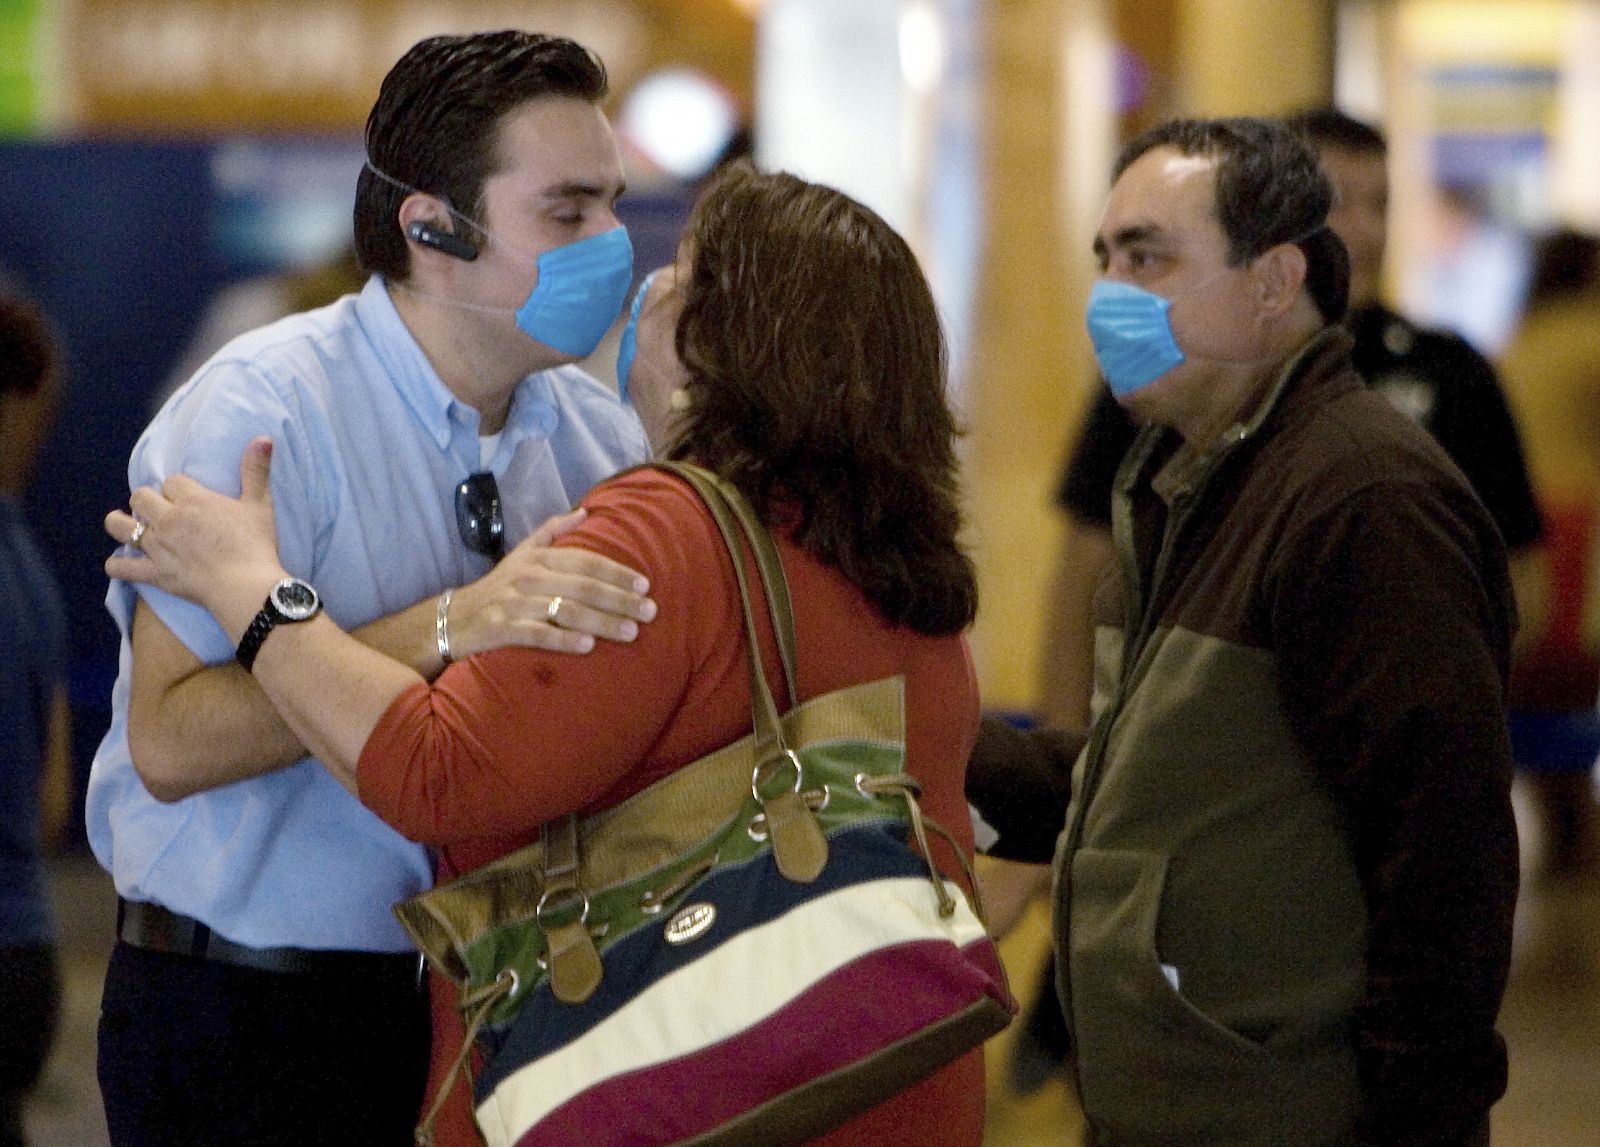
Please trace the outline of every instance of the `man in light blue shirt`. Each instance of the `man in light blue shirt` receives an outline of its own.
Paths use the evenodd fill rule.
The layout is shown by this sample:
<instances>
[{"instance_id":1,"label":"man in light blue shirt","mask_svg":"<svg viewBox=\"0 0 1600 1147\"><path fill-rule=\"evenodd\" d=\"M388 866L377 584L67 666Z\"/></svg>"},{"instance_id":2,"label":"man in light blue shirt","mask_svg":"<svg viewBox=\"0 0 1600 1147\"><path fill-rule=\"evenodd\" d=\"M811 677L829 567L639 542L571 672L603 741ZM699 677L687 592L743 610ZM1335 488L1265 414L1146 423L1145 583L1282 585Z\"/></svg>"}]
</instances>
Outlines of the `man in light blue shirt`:
<instances>
[{"instance_id":1,"label":"man in light blue shirt","mask_svg":"<svg viewBox=\"0 0 1600 1147\"><path fill-rule=\"evenodd\" d=\"M507 642L585 652L596 637L628 641L654 612L637 575L596 556L546 549L557 527L540 524L570 509L591 485L647 454L639 424L610 392L567 363L588 353L620 311L632 254L612 208L623 184L615 143L598 105L607 84L599 60L569 40L510 32L423 40L390 71L367 125L368 164L357 187L356 249L371 278L362 293L234 339L167 402L133 450L130 487L182 473L237 494L239 457L252 437L271 436L277 531L286 566L316 587L333 618L431 677L451 658ZM124 636L111 727L95 758L86 802L90 843L119 891L119 940L107 975L100 1035L100 1077L113 1144L408 1144L425 1073L427 1024L415 957L389 906L430 884L430 857L370 814L305 753L248 676L253 652L287 616L267 605L238 650L204 611L146 588L113 582L106 601Z\"/></svg>"}]
</instances>

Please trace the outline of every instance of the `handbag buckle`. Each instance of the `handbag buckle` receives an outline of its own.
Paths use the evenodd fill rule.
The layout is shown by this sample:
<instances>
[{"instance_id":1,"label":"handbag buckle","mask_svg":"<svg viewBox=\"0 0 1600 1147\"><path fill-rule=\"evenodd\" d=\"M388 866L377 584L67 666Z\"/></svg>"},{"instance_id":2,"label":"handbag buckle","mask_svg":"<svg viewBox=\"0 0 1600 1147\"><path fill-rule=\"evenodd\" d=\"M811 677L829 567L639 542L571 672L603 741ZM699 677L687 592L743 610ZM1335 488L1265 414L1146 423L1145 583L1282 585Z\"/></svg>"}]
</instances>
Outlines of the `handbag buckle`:
<instances>
[{"instance_id":1,"label":"handbag buckle","mask_svg":"<svg viewBox=\"0 0 1600 1147\"><path fill-rule=\"evenodd\" d=\"M791 749L783 748L781 753L766 757L752 772L752 794L761 807L762 827L769 838L775 865L785 878L800 883L810 883L818 878L827 862L828 843L802 789L803 771L799 758ZM771 783L781 774L785 757L794 770L794 783L769 796L762 790L777 787ZM756 824L752 819L751 834L755 834Z\"/></svg>"},{"instance_id":2,"label":"handbag buckle","mask_svg":"<svg viewBox=\"0 0 1600 1147\"><path fill-rule=\"evenodd\" d=\"M586 924L590 906L588 898L582 890L574 887L552 889L542 894L535 908L535 920L544 930L570 923ZM574 905L578 906L576 919L558 919L557 915L569 909Z\"/></svg>"},{"instance_id":3,"label":"handbag buckle","mask_svg":"<svg viewBox=\"0 0 1600 1147\"><path fill-rule=\"evenodd\" d=\"M820 812L830 805L832 789L825 785L818 789L805 790L800 795L812 812ZM764 843L768 838L766 813L762 812L753 816L746 829L751 839L759 843Z\"/></svg>"}]
</instances>

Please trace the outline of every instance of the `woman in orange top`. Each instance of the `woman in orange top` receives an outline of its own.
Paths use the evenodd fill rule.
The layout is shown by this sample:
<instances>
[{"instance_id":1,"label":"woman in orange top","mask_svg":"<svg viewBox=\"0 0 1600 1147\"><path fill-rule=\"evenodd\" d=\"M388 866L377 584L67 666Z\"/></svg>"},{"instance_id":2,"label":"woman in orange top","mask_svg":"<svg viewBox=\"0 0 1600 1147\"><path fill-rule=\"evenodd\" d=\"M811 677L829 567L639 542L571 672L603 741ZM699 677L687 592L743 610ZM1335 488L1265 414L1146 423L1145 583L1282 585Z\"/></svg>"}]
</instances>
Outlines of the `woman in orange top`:
<instances>
[{"instance_id":1,"label":"woman in orange top","mask_svg":"<svg viewBox=\"0 0 1600 1147\"><path fill-rule=\"evenodd\" d=\"M630 389L657 454L699 462L739 488L773 529L795 603L798 701L895 674L905 676L908 770L923 784L923 809L972 847L962 783L979 716L975 680L963 633L976 611L974 570L955 540L959 525L951 414L945 402L945 354L933 301L911 251L879 217L835 190L738 167L715 182L697 207L676 265L657 273L640 308ZM293 730L368 806L406 835L439 848L439 879L450 879L532 842L547 819L606 808L750 730L750 701L741 613L733 569L711 515L678 478L643 469L602 484L583 503L588 516L559 544L582 546L646 573L659 612L632 645L600 643L582 657L511 647L468 657L430 682L345 636L326 615L271 631L253 673ZM181 479L134 495L146 558L112 558L108 573L152 582L204 604L236 638L245 632L267 589L286 576L276 557L266 476L270 444L257 442L244 458L244 497L234 502ZM824 1145L978 1145L983 1135L982 1053L976 1051L821 1139ZM434 980L434 1093L463 1038L448 983ZM465 1089L456 1089L436 1126L439 1144L477 1143ZM782 681L770 632L762 633L770 680ZM114 513L107 529L126 542L134 519ZM943 852L935 860L958 880L955 857Z\"/></svg>"}]
</instances>

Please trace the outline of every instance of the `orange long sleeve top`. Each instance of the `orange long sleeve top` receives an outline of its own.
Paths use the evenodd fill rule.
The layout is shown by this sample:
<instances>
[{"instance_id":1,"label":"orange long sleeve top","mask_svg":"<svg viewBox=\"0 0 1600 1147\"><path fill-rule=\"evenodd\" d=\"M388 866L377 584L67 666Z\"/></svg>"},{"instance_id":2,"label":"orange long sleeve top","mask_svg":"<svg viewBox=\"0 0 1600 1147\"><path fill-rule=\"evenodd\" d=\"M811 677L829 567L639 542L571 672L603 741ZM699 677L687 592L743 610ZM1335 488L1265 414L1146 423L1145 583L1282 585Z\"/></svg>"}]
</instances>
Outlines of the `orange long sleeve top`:
<instances>
[{"instance_id":1,"label":"orange long sleeve top","mask_svg":"<svg viewBox=\"0 0 1600 1147\"><path fill-rule=\"evenodd\" d=\"M714 520L690 488L659 470L639 470L605 483L584 500L590 517L559 543L599 552L646 574L660 612L631 645L602 642L583 657L511 647L468 658L397 698L370 737L358 764L361 800L407 837L438 847L441 882L531 843L547 819L609 807L662 777L749 732L751 717L742 616L732 566ZM899 673L906 679L907 769L924 787L923 807L971 851L971 828L964 792L965 767L978 727L978 693L969 651L961 636L931 637L886 624L856 587L779 532L777 541L794 600L799 700ZM985 1085L979 1050L818 1141L828 1147L877 1147L980 1144ZM433 978L433 1055L428 1104L464 1038L451 984ZM477 1147L467 1088L459 1084L435 1126L440 1147ZM785 708L779 663L764 609L756 609L768 678ZM939 856L941 868L960 880L950 855Z\"/></svg>"}]
</instances>

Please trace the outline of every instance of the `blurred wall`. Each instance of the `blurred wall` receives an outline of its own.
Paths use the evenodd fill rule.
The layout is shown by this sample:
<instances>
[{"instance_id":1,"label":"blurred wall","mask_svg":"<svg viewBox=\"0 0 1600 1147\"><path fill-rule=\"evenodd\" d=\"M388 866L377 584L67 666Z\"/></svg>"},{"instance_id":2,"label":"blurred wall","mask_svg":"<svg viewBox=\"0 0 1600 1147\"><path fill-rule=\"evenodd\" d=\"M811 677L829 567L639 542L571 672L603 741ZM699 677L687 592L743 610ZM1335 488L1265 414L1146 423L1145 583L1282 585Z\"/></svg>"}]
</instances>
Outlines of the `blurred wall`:
<instances>
[{"instance_id":1,"label":"blurred wall","mask_svg":"<svg viewBox=\"0 0 1600 1147\"><path fill-rule=\"evenodd\" d=\"M748 102L754 25L751 14L732 0L338 0L76 0L61 16L42 25L37 52L53 56L60 82L51 88L50 122L73 129L195 134L223 130L296 130L359 131L385 71L411 44L428 35L517 27L571 36L602 54L617 94L664 61L687 59Z\"/></svg>"}]
</instances>

